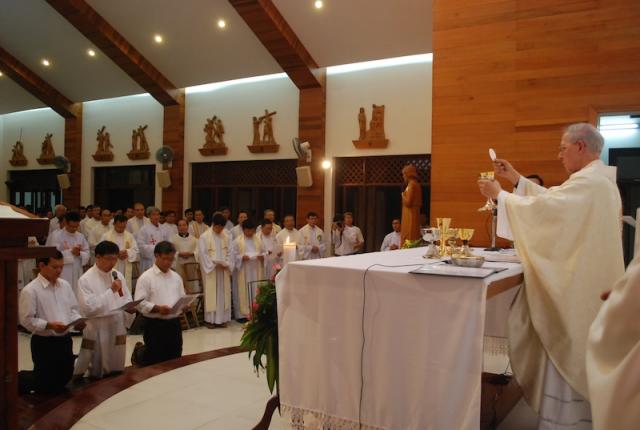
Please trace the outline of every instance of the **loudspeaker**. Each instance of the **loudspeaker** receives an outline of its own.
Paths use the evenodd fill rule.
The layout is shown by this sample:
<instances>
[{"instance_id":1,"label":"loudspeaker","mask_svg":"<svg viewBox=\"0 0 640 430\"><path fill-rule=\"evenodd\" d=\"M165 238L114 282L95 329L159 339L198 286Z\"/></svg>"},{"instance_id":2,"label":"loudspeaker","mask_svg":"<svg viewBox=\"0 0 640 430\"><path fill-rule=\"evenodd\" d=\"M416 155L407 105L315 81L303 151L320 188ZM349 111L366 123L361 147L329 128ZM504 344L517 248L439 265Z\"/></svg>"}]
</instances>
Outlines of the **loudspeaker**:
<instances>
[{"instance_id":1,"label":"loudspeaker","mask_svg":"<svg viewBox=\"0 0 640 430\"><path fill-rule=\"evenodd\" d=\"M65 190L69 188L70 188L70 180L68 174L59 174L58 176L57 174L57 179L60 189Z\"/></svg>"},{"instance_id":2,"label":"loudspeaker","mask_svg":"<svg viewBox=\"0 0 640 430\"><path fill-rule=\"evenodd\" d=\"M171 181L170 172L165 170L161 170L156 173L156 175L158 184L162 189L167 188L171 186Z\"/></svg>"},{"instance_id":3,"label":"loudspeaker","mask_svg":"<svg viewBox=\"0 0 640 430\"><path fill-rule=\"evenodd\" d=\"M310 187L313 185L311 169L309 166L296 167L297 183L298 187Z\"/></svg>"}]
</instances>

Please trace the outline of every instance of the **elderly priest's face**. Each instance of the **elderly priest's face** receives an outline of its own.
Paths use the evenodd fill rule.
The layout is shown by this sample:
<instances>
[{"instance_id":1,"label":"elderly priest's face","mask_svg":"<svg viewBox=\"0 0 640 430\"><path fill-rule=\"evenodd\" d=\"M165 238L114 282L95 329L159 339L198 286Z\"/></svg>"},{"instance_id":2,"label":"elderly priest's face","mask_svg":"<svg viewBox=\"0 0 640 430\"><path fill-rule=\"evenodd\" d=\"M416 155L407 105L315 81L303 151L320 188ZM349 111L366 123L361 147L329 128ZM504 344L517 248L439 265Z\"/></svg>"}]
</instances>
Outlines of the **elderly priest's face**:
<instances>
[{"instance_id":1,"label":"elderly priest's face","mask_svg":"<svg viewBox=\"0 0 640 430\"><path fill-rule=\"evenodd\" d=\"M569 138L567 134L565 134L562 139L560 144L558 157L561 161L564 167L568 173L575 173L583 167L583 160L585 156L585 152L588 151L586 144L580 140L573 142Z\"/></svg>"}]
</instances>

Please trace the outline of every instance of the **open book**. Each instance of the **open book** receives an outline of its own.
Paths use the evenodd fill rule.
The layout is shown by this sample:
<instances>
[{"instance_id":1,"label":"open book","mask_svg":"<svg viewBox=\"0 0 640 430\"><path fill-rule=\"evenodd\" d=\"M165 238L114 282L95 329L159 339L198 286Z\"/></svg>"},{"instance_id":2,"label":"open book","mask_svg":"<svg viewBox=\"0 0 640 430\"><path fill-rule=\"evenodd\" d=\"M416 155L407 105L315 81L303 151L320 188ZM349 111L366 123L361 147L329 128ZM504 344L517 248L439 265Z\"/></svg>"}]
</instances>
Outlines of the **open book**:
<instances>
[{"instance_id":1,"label":"open book","mask_svg":"<svg viewBox=\"0 0 640 430\"><path fill-rule=\"evenodd\" d=\"M114 311L127 311L134 310L138 304L139 304L145 299L138 299L140 300L136 300L129 302L122 306L118 308L114 309Z\"/></svg>"},{"instance_id":2,"label":"open book","mask_svg":"<svg viewBox=\"0 0 640 430\"><path fill-rule=\"evenodd\" d=\"M191 305L195 300L197 298L201 295L199 294L193 294L191 295L187 295L182 297L175 303L171 309L171 313L178 313L182 311L182 309L186 307Z\"/></svg>"},{"instance_id":3,"label":"open book","mask_svg":"<svg viewBox=\"0 0 640 430\"><path fill-rule=\"evenodd\" d=\"M89 319L87 318L79 318L69 323L65 326L65 330L68 330L76 325L81 322L87 321Z\"/></svg>"}]
</instances>

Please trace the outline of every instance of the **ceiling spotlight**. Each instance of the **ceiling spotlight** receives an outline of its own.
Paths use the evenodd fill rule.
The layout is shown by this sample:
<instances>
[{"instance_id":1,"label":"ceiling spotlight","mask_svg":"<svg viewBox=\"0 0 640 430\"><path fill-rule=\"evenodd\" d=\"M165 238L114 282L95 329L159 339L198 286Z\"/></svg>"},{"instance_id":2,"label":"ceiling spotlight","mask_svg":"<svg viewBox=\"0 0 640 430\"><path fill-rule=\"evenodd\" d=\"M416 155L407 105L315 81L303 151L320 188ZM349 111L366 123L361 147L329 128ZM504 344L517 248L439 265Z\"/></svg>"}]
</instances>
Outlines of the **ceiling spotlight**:
<instances>
[{"instance_id":1,"label":"ceiling spotlight","mask_svg":"<svg viewBox=\"0 0 640 430\"><path fill-rule=\"evenodd\" d=\"M224 19L220 19L217 21L217 25L220 29L224 29L226 26L226 21Z\"/></svg>"},{"instance_id":2,"label":"ceiling spotlight","mask_svg":"<svg viewBox=\"0 0 640 430\"><path fill-rule=\"evenodd\" d=\"M92 49L88 49L87 52L87 53L90 57L94 57L96 56L96 52Z\"/></svg>"},{"instance_id":3,"label":"ceiling spotlight","mask_svg":"<svg viewBox=\"0 0 640 430\"><path fill-rule=\"evenodd\" d=\"M157 34L154 37L154 41L159 44L163 42L163 37L161 35Z\"/></svg>"},{"instance_id":4,"label":"ceiling spotlight","mask_svg":"<svg viewBox=\"0 0 640 430\"><path fill-rule=\"evenodd\" d=\"M321 0L316 0L314 3L314 7L317 9L322 9L323 7L323 1Z\"/></svg>"},{"instance_id":5,"label":"ceiling spotlight","mask_svg":"<svg viewBox=\"0 0 640 430\"><path fill-rule=\"evenodd\" d=\"M325 160L322 161L321 166L324 170L327 170L331 168L332 166L332 164L330 160L325 159Z\"/></svg>"},{"instance_id":6,"label":"ceiling spotlight","mask_svg":"<svg viewBox=\"0 0 640 430\"><path fill-rule=\"evenodd\" d=\"M46 66L46 67L50 66L50 62L47 58L41 60L42 65Z\"/></svg>"}]
</instances>

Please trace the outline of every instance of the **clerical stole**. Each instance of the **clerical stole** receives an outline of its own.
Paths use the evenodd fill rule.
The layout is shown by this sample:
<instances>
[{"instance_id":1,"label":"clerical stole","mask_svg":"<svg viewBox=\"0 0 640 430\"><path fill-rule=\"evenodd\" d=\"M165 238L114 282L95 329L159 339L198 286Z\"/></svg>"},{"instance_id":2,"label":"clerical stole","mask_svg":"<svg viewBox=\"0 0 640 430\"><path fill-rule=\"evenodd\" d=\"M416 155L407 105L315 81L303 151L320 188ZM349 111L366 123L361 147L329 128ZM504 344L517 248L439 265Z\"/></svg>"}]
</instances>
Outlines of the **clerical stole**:
<instances>
[{"instance_id":1,"label":"clerical stole","mask_svg":"<svg viewBox=\"0 0 640 430\"><path fill-rule=\"evenodd\" d=\"M217 304L218 270L214 268L212 271L205 274L204 290L205 294L205 312L217 312ZM213 237L216 233L211 229L205 236L207 243L207 255L215 267L215 261L220 261L224 259L222 256L229 255L229 239L227 235L223 233L219 235L220 240L222 245L222 249L216 249L216 242ZM222 274L223 279L224 297L224 311L230 309L231 299L231 283L230 272L225 270Z\"/></svg>"},{"instance_id":2,"label":"clerical stole","mask_svg":"<svg viewBox=\"0 0 640 430\"><path fill-rule=\"evenodd\" d=\"M259 261L250 260L242 263L237 272L238 276L238 293L240 305L240 310L241 314L246 316L250 315L250 306L248 294L247 273L249 271L253 272L250 281L255 281L264 279L264 265ZM238 254L240 258L245 254L246 243L245 242L246 238L244 234L241 234L235 241L237 246ZM260 238L255 234L251 239L252 239L256 252L261 253L262 249L262 244Z\"/></svg>"}]
</instances>

